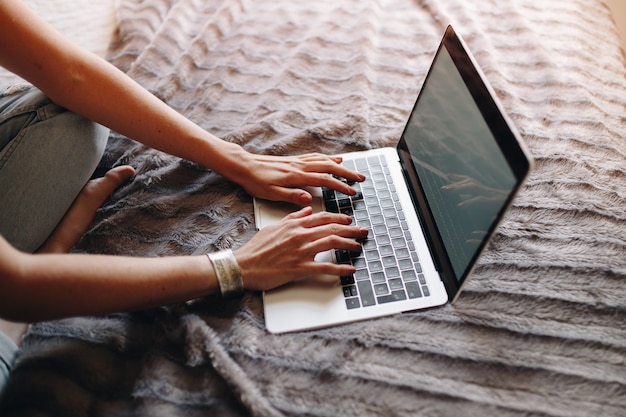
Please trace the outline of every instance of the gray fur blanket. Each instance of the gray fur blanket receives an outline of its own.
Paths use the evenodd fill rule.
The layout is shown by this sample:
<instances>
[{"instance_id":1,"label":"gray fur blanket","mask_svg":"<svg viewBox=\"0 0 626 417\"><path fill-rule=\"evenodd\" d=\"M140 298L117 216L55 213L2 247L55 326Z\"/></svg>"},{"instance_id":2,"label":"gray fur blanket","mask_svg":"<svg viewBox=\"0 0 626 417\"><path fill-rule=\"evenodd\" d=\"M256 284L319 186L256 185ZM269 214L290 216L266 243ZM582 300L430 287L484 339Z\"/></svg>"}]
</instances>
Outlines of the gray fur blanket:
<instances>
[{"instance_id":1,"label":"gray fur blanket","mask_svg":"<svg viewBox=\"0 0 626 417\"><path fill-rule=\"evenodd\" d=\"M146 311L98 317L84 317L32 325L1 410L3 416L535 416L624 416L626 407L626 70L609 9L599 0L271 0L123 0L118 3L119 31L109 53L109 60L183 114L220 137L262 154L294 154L312 151L331 153L395 145L446 25L451 21L465 38L536 159L536 168L457 303L443 307L310 332L274 336L265 331L261 295L251 292L236 300L207 299ZM252 199L243 190L210 171L112 134L104 165L133 164L138 170L135 180L118 190L103 207L76 251L147 256L195 254L244 244L254 233Z\"/></svg>"}]
</instances>

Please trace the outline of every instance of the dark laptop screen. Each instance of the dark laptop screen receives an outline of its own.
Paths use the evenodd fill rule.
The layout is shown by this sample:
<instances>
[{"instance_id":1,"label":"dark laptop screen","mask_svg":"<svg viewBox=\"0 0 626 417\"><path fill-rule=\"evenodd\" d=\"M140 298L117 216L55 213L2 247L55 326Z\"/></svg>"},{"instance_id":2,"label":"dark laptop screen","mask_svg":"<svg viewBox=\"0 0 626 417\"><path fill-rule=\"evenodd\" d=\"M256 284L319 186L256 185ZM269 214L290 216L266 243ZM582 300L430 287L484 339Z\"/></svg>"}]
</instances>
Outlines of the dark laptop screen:
<instances>
[{"instance_id":1,"label":"dark laptop screen","mask_svg":"<svg viewBox=\"0 0 626 417\"><path fill-rule=\"evenodd\" d=\"M433 229L438 235L438 242L447 256L447 261L457 285L466 277L521 180L511 166L510 156L505 156L506 146L499 142L510 140L515 143L515 138L508 129L504 129L505 138L495 138L503 131L502 126L493 126L503 123L502 119L492 120L490 114L499 114L496 109L484 110L482 106L493 107L493 103L483 103L481 97L490 96L482 83L478 83L479 93L469 91L476 87L474 80L468 85L467 75L459 73L458 64L445 47L441 47L434 61L414 109L403 134L401 146L408 155L421 192L421 197L427 204L427 216L434 225ZM471 65L471 61L466 60L464 65Z\"/></svg>"}]
</instances>

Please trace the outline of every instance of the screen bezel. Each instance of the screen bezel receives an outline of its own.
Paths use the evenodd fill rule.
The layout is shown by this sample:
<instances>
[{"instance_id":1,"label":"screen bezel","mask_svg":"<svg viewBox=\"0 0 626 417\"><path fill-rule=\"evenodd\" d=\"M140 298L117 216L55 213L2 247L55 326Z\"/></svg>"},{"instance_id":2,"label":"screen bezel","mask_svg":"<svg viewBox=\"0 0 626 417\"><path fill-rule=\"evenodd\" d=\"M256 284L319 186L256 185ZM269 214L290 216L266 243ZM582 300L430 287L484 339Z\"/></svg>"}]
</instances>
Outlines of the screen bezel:
<instances>
[{"instance_id":1,"label":"screen bezel","mask_svg":"<svg viewBox=\"0 0 626 417\"><path fill-rule=\"evenodd\" d=\"M437 268L448 294L449 301L453 302L457 297L463 284L471 273L477 261L521 186L531 170L532 162L530 155L524 147L518 132L506 115L496 97L495 93L488 83L466 45L452 27L448 26L425 79L423 86L428 83L432 70L442 49L446 48L467 88L474 100L515 177L515 186L498 213L495 221L476 251L465 271L458 278L454 271L432 213L429 208L423 188L418 178L405 138L411 118L405 127L397 147L400 159L411 193L418 211L420 221L425 232L427 241ZM415 112L424 88L422 87L410 115Z\"/></svg>"}]
</instances>

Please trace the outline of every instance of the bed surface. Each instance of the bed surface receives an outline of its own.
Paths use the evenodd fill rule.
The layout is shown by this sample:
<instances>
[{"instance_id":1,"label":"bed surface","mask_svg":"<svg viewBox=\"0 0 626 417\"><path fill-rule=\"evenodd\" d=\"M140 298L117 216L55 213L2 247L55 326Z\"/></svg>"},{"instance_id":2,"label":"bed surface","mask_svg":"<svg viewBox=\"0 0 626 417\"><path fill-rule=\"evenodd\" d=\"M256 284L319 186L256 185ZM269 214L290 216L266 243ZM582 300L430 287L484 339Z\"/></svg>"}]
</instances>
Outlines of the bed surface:
<instances>
[{"instance_id":1,"label":"bed surface","mask_svg":"<svg viewBox=\"0 0 626 417\"><path fill-rule=\"evenodd\" d=\"M32 324L10 387L0 406L1 416L207 416L623 416L626 411L626 78L624 56L608 9L601 0L474 0L320 0L315 2L231 0L119 0L115 7L117 30L106 58L167 103L216 135L258 153L291 154L313 151L333 153L395 145L448 22L463 35L535 159L535 169L455 305L309 332L273 336L264 329L261 294L250 292L235 300L208 299L146 311ZM139 172L133 182L118 190L102 209L75 251L146 256L202 253L244 244L255 232L251 197L212 171L150 149L112 132L103 165L133 164Z\"/></svg>"}]
</instances>

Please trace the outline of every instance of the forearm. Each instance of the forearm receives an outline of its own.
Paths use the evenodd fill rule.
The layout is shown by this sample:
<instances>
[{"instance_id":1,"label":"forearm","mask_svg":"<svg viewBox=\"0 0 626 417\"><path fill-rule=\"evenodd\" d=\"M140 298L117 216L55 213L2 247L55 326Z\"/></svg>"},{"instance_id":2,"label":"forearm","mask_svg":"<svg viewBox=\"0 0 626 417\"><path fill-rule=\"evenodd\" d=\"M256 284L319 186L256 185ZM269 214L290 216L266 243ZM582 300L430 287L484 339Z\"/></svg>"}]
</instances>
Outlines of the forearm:
<instances>
[{"instance_id":1,"label":"forearm","mask_svg":"<svg viewBox=\"0 0 626 417\"><path fill-rule=\"evenodd\" d=\"M84 50L61 35L20 1L8 0L0 3L0 25L3 29L3 35L0 39L0 64L33 83L58 104L127 136L162 151L202 164L219 172L230 171L234 168L231 164L237 162L242 151L239 146L225 142L206 131L173 110L116 68L99 57Z\"/></svg>"},{"instance_id":2,"label":"forearm","mask_svg":"<svg viewBox=\"0 0 626 417\"><path fill-rule=\"evenodd\" d=\"M20 253L13 258L13 267L9 274L13 275L0 281L1 292L12 296L3 298L0 316L15 321L37 321L79 315L103 314L119 311L138 310L200 297L219 291L213 267L206 256L157 258L137 258L97 255L29 255Z\"/></svg>"},{"instance_id":3,"label":"forearm","mask_svg":"<svg viewBox=\"0 0 626 417\"><path fill-rule=\"evenodd\" d=\"M66 68L77 76L64 77L62 82L47 86L46 94L59 104L69 109L146 145L200 164L222 173L231 172L236 168L234 162L242 159L244 152L238 145L223 141L200 127L171 108L116 68L96 56L80 51L71 56Z\"/></svg>"}]
</instances>

